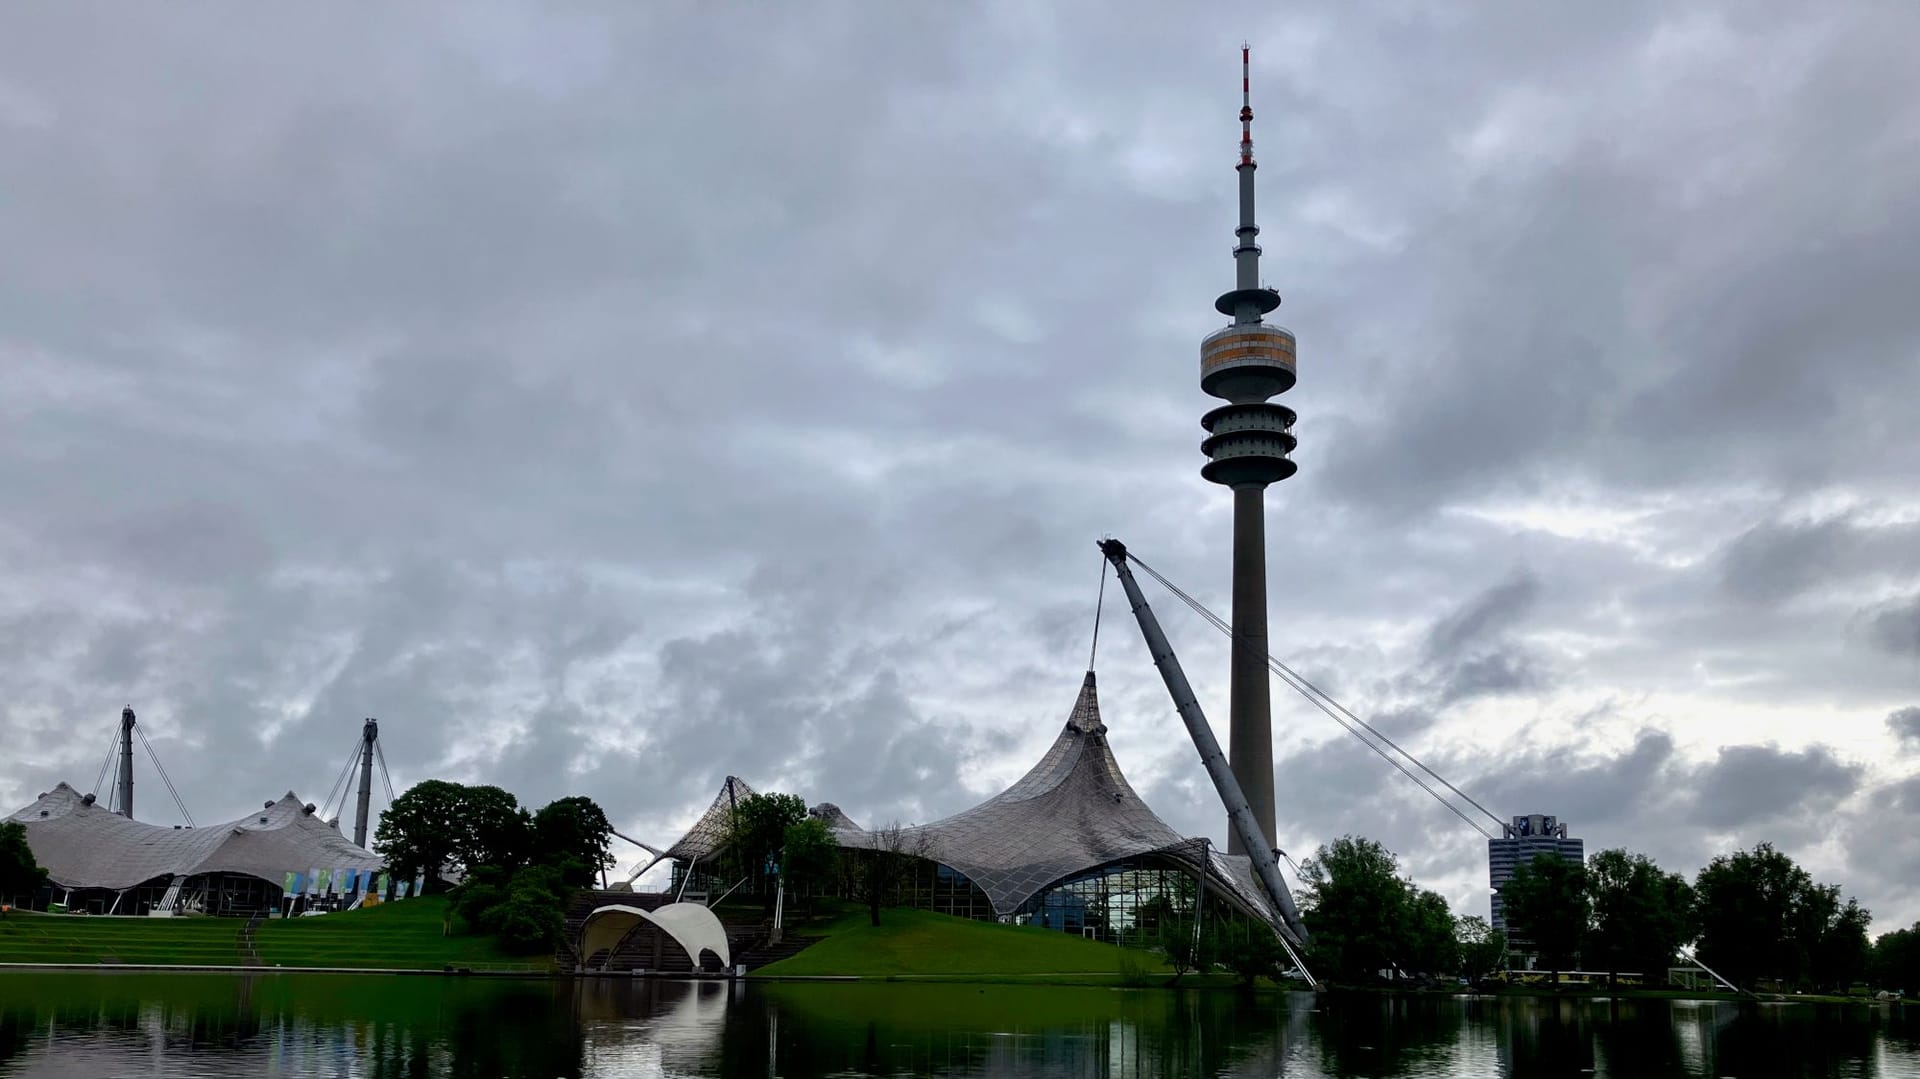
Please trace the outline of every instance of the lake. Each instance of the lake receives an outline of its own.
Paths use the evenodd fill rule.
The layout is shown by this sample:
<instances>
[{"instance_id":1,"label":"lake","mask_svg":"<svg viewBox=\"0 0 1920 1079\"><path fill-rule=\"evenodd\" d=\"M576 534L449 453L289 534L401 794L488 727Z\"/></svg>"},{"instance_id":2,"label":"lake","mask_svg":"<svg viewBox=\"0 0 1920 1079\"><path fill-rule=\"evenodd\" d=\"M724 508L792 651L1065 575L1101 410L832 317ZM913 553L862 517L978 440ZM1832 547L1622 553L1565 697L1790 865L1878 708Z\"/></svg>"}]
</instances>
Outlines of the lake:
<instances>
[{"instance_id":1,"label":"lake","mask_svg":"<svg viewBox=\"0 0 1920 1079\"><path fill-rule=\"evenodd\" d=\"M605 1076L788 1077L933 1075L1043 1077L1286 1076L1290 1077L1657 1076L1920 1077L1920 1015L1911 1009L1670 1001L1605 1001L1419 996L1329 995L874 983L746 984L612 980L530 981L433 977L0 972L0 1076L356 1076L383 1077Z\"/></svg>"}]
</instances>

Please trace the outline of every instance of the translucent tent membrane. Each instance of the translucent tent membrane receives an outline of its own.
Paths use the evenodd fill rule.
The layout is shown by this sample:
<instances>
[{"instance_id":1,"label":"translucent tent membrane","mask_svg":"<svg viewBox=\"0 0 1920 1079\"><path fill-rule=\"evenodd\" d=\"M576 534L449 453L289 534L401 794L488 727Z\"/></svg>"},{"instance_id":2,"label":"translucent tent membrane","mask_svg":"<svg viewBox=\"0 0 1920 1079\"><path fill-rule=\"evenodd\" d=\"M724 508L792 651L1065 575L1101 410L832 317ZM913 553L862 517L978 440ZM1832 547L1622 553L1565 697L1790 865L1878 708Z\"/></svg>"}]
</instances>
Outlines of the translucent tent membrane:
<instances>
[{"instance_id":1,"label":"translucent tent membrane","mask_svg":"<svg viewBox=\"0 0 1920 1079\"><path fill-rule=\"evenodd\" d=\"M334 867L374 868L382 865L382 858L352 843L333 827L313 816L292 791L246 818L185 829L131 820L91 802L64 782L6 819L25 825L28 844L55 884L72 889L125 889L162 877L222 873L251 875L279 886L287 873Z\"/></svg>"}]
</instances>

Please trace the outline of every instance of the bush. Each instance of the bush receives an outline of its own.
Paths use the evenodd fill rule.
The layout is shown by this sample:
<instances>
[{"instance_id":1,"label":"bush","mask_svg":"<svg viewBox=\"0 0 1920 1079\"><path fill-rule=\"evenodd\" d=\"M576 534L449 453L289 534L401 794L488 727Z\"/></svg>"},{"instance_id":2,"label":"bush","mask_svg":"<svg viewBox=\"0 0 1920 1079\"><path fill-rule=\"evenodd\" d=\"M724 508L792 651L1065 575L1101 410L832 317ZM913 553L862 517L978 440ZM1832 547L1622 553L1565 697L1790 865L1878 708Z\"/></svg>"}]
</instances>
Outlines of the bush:
<instances>
[{"instance_id":1,"label":"bush","mask_svg":"<svg viewBox=\"0 0 1920 1079\"><path fill-rule=\"evenodd\" d=\"M564 930L564 912L551 896L539 891L530 889L515 892L509 900L489 910L488 917L494 924L493 931L510 951L524 953L551 952L559 941Z\"/></svg>"}]
</instances>

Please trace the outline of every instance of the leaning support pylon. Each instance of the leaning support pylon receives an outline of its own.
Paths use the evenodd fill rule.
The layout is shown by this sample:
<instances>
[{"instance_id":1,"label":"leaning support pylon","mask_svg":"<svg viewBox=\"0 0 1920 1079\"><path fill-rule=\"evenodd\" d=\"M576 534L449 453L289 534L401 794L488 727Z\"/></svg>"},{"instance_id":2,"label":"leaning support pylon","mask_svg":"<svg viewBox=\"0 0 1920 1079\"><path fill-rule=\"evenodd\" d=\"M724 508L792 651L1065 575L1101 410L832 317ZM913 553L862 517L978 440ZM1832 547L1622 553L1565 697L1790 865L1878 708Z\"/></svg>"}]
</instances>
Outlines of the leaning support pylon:
<instances>
[{"instance_id":1,"label":"leaning support pylon","mask_svg":"<svg viewBox=\"0 0 1920 1079\"><path fill-rule=\"evenodd\" d=\"M1166 638L1130 570L1125 545L1114 538L1101 541L1099 547L1115 569L1156 666L1224 804L1232 824L1261 883L1281 916L1274 926L1283 947L1309 983L1318 987L1295 946L1304 947L1309 936L1271 850L1248 802Z\"/></svg>"}]
</instances>

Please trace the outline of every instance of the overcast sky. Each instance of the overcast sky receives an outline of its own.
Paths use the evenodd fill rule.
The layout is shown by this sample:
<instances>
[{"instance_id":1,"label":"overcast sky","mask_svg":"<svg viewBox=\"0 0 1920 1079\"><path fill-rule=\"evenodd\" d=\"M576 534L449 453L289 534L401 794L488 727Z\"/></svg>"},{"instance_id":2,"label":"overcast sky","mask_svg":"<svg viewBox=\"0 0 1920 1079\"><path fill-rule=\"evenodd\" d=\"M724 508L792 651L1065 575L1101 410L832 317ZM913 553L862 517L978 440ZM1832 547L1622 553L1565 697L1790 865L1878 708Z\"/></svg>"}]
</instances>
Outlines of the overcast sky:
<instances>
[{"instance_id":1,"label":"overcast sky","mask_svg":"<svg viewBox=\"0 0 1920 1079\"><path fill-rule=\"evenodd\" d=\"M1557 812L1592 850L1627 845L1691 876L1714 855L1768 840L1873 909L1878 932L1920 919L1920 72L1915 4L1259 4L1193 18L1168 5L1001 4L424 6L36 5L8 10L0 46L0 795L9 810L62 780L91 790L120 707L130 702L197 820L230 818L290 788L321 801L370 715L400 786L431 776L502 784L531 804L583 792L642 839L671 840L730 774L877 822L932 820L994 792L1030 765L1067 715L1086 659L1103 533L1226 613L1231 495L1200 479L1198 345L1231 278L1239 43L1252 42L1264 270L1300 343L1298 475L1268 493L1273 647L1499 813ZM1296 857L1346 832L1379 838L1462 912L1487 912L1485 842L1285 689L1275 688L1280 837ZM1106 722L1134 785L1179 830L1224 838L1224 817L1123 607L1110 605L1098 658ZM1215 724L1225 724L1226 653L1210 628L1151 591ZM180 819L142 760L141 817Z\"/></svg>"}]
</instances>

